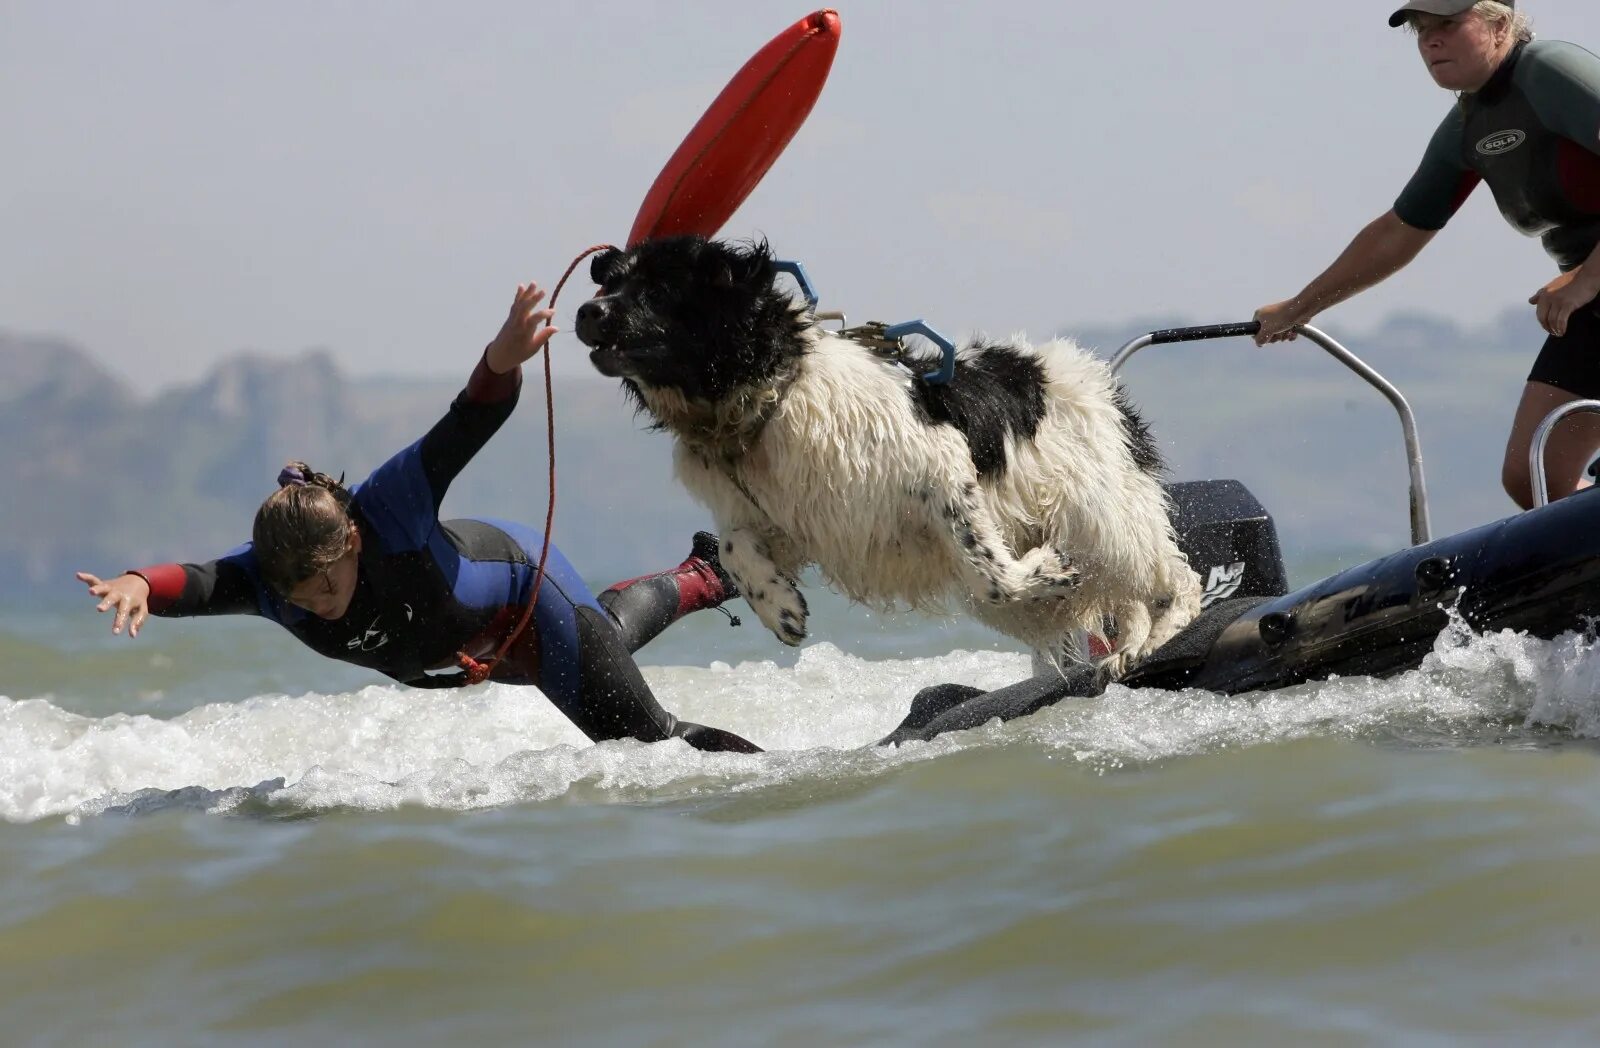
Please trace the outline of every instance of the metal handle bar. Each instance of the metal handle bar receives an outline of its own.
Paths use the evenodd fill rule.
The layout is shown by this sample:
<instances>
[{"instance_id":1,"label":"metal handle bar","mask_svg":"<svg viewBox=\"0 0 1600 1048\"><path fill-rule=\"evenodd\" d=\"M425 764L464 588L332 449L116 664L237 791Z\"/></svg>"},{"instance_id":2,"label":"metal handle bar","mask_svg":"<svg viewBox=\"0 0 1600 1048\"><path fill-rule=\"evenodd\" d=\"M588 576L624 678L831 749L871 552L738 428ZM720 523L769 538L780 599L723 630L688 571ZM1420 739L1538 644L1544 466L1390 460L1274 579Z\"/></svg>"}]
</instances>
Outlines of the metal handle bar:
<instances>
[{"instance_id":1,"label":"metal handle bar","mask_svg":"<svg viewBox=\"0 0 1600 1048\"><path fill-rule=\"evenodd\" d=\"M1544 458L1547 444L1556 425L1569 415L1582 412L1600 413L1600 400L1577 400L1561 405L1548 414L1536 429L1529 455L1529 468L1533 502L1532 509L1547 505L1549 500L1548 480L1544 466Z\"/></svg>"},{"instance_id":2,"label":"metal handle bar","mask_svg":"<svg viewBox=\"0 0 1600 1048\"><path fill-rule=\"evenodd\" d=\"M1418 546L1431 540L1431 529L1421 451L1414 416L1409 405L1397 388L1358 357L1322 331L1309 325L1299 325L1294 330L1323 348L1332 356L1383 394L1395 408L1401 420L1410 477L1410 518L1412 543ZM1150 345L1254 335L1260 330L1258 322L1246 322L1159 330L1137 337L1121 347L1113 357L1110 366L1115 374L1134 353Z\"/></svg>"},{"instance_id":3,"label":"metal handle bar","mask_svg":"<svg viewBox=\"0 0 1600 1048\"><path fill-rule=\"evenodd\" d=\"M1164 344L1241 336L1254 336L1259 330L1259 323L1254 321L1240 323L1211 325L1157 330L1150 333L1151 344Z\"/></svg>"}]
</instances>

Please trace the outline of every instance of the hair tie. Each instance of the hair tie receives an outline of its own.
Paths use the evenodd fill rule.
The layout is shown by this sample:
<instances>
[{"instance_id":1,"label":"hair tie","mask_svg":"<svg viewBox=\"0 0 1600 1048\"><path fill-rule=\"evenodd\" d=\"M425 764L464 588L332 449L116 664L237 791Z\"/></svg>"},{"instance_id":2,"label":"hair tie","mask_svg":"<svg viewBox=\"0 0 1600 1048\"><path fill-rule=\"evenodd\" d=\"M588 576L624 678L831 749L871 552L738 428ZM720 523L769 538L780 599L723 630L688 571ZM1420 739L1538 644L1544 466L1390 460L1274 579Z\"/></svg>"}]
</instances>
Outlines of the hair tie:
<instances>
[{"instance_id":1,"label":"hair tie","mask_svg":"<svg viewBox=\"0 0 1600 1048\"><path fill-rule=\"evenodd\" d=\"M280 488L292 486L303 486L307 484L308 480L300 468L292 464L283 468L278 475L277 481Z\"/></svg>"}]
</instances>

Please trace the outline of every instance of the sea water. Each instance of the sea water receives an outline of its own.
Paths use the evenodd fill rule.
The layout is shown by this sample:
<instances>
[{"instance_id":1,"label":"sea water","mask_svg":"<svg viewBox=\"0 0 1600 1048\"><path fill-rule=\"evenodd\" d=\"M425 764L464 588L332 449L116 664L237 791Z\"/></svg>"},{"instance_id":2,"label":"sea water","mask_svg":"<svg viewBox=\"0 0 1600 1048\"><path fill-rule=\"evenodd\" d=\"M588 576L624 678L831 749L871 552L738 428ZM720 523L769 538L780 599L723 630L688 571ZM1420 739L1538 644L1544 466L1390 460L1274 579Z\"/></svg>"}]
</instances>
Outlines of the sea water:
<instances>
[{"instance_id":1,"label":"sea water","mask_svg":"<svg viewBox=\"0 0 1600 1048\"><path fill-rule=\"evenodd\" d=\"M532 1044L795 1045L1590 1043L1600 1038L1600 751L1600 653L1586 640L1448 631L1420 669L1385 680L1344 678L1253 696L1112 689L1026 718L889 749L870 745L900 721L918 688L948 680L995 688L1027 673L1028 656L972 624L870 616L815 597L817 639L797 652L782 648L749 615L737 631L713 613L680 624L641 653L651 687L675 714L740 732L769 750L759 755L703 754L680 742L590 744L533 690L493 684L457 691L412 691L310 655L274 626L254 621L150 622L139 639L114 638L89 606L0 613L0 1043L26 1045Z\"/></svg>"}]
</instances>

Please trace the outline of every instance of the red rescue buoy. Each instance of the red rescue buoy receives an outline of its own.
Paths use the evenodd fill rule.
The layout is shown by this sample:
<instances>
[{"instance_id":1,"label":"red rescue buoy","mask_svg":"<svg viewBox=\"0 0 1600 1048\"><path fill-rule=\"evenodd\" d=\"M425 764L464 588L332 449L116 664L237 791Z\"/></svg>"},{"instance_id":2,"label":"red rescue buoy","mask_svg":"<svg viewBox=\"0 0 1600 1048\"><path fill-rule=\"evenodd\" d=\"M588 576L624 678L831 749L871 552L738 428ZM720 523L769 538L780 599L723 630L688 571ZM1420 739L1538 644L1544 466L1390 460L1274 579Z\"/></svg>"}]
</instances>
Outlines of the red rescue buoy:
<instances>
[{"instance_id":1,"label":"red rescue buoy","mask_svg":"<svg viewBox=\"0 0 1600 1048\"><path fill-rule=\"evenodd\" d=\"M840 39L841 25L837 11L826 9L807 15L774 37L744 65L720 93L664 166L644 199L626 243L631 247L646 239L685 234L714 235L751 192L797 132L820 95Z\"/></svg>"}]
</instances>

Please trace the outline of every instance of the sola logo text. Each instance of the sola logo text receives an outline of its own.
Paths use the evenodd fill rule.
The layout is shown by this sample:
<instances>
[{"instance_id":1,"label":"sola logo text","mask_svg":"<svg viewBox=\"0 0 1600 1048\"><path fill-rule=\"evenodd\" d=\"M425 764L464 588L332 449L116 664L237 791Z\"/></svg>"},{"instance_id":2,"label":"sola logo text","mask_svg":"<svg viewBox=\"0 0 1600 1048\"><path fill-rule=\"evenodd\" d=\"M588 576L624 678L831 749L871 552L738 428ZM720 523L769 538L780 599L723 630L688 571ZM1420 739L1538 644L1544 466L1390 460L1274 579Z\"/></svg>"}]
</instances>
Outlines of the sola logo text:
<instances>
[{"instance_id":1,"label":"sola logo text","mask_svg":"<svg viewBox=\"0 0 1600 1048\"><path fill-rule=\"evenodd\" d=\"M1484 138L1477 143L1476 148L1477 152L1483 155L1492 156L1513 150L1522 144L1526 139L1526 133L1520 130L1513 129L1496 132Z\"/></svg>"}]
</instances>

